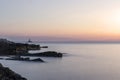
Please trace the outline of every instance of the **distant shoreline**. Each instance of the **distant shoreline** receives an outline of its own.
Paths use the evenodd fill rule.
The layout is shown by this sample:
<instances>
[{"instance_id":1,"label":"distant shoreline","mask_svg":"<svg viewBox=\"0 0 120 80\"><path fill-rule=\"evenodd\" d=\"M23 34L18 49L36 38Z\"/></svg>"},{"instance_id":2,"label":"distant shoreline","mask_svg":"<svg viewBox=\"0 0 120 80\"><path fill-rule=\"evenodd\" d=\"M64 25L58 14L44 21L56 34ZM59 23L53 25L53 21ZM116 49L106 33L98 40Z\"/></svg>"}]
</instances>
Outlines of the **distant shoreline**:
<instances>
[{"instance_id":1,"label":"distant shoreline","mask_svg":"<svg viewBox=\"0 0 120 80\"><path fill-rule=\"evenodd\" d=\"M60 44L58 43L62 44L60 43L69 44L120 44L120 42L34 42L37 43L46 43L44 44L51 43L57 43Z\"/></svg>"}]
</instances>

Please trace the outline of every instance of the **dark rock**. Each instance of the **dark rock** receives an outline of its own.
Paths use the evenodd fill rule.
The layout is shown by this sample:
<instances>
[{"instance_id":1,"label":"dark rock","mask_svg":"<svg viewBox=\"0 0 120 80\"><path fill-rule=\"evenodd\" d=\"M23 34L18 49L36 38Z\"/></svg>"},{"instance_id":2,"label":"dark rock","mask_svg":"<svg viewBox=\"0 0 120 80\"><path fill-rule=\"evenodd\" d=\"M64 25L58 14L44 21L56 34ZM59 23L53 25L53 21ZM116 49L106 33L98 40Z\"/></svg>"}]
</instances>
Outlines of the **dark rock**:
<instances>
[{"instance_id":1,"label":"dark rock","mask_svg":"<svg viewBox=\"0 0 120 80\"><path fill-rule=\"evenodd\" d=\"M6 60L12 60L25 61L34 61L35 62L39 61L40 62L45 62L43 60L39 58L30 60L30 58L28 57L24 58L20 56L13 56L15 57L6 58Z\"/></svg>"},{"instance_id":2,"label":"dark rock","mask_svg":"<svg viewBox=\"0 0 120 80\"><path fill-rule=\"evenodd\" d=\"M6 58L6 60L14 60L25 61L29 61L31 59L29 57L25 58L19 57L9 57L11 58Z\"/></svg>"},{"instance_id":3,"label":"dark rock","mask_svg":"<svg viewBox=\"0 0 120 80\"><path fill-rule=\"evenodd\" d=\"M64 54L53 51L49 51L40 53L36 53L32 54L28 53L29 50L40 50L41 46L40 48L40 45L32 44L16 43L11 41L9 41L5 39L0 39L0 55L18 55L22 56L20 55L25 56L37 56L52 57L62 57L63 55ZM28 60L29 62L29 59L19 58L12 58L11 60L14 60L14 59L17 60ZM47 48L49 46L43 46L43 48ZM8 57L9 61L10 59Z\"/></svg>"},{"instance_id":4,"label":"dark rock","mask_svg":"<svg viewBox=\"0 0 120 80\"><path fill-rule=\"evenodd\" d=\"M48 48L48 46L41 46L41 48Z\"/></svg>"},{"instance_id":5,"label":"dark rock","mask_svg":"<svg viewBox=\"0 0 120 80\"><path fill-rule=\"evenodd\" d=\"M17 43L10 41L9 41L5 39L0 39L0 55L12 55L23 54L28 53L29 50L40 50L40 46L35 44L27 44L21 43Z\"/></svg>"},{"instance_id":6,"label":"dark rock","mask_svg":"<svg viewBox=\"0 0 120 80\"><path fill-rule=\"evenodd\" d=\"M0 58L0 60L1 60L5 58Z\"/></svg>"},{"instance_id":7,"label":"dark rock","mask_svg":"<svg viewBox=\"0 0 120 80\"><path fill-rule=\"evenodd\" d=\"M35 61L36 62L37 61L44 62L42 59L38 58L37 59L33 59L30 61Z\"/></svg>"},{"instance_id":8,"label":"dark rock","mask_svg":"<svg viewBox=\"0 0 120 80\"><path fill-rule=\"evenodd\" d=\"M3 67L1 63L0 66L0 80L27 80L27 79L22 77L18 74L14 72L8 68L7 67Z\"/></svg>"},{"instance_id":9,"label":"dark rock","mask_svg":"<svg viewBox=\"0 0 120 80\"><path fill-rule=\"evenodd\" d=\"M25 56L37 56L50 57L62 57L63 55L64 54L53 51L48 51L46 52L36 53L32 54L30 53L22 55Z\"/></svg>"}]
</instances>

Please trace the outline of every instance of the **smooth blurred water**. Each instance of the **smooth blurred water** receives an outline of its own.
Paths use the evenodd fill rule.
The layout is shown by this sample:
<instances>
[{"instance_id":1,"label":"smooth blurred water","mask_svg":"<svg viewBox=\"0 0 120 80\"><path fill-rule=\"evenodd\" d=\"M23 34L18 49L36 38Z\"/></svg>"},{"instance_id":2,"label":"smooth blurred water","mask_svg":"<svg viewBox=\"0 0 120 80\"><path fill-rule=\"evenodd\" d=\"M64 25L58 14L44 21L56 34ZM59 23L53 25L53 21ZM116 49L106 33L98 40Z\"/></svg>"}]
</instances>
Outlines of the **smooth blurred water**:
<instances>
[{"instance_id":1,"label":"smooth blurred water","mask_svg":"<svg viewBox=\"0 0 120 80\"><path fill-rule=\"evenodd\" d=\"M63 58L48 58L42 57L40 58L46 61L45 63L33 62L14 61L10 61L0 60L0 64L1 63L5 66L9 67L16 72L27 78L29 79L27 80L120 80L120 44L81 44L72 44L74 43L65 44L49 43L51 44L45 43L47 44L40 44L43 45L47 45L50 47L47 49L42 49L41 52L51 50L65 53L67 54L64 54Z\"/></svg>"}]
</instances>

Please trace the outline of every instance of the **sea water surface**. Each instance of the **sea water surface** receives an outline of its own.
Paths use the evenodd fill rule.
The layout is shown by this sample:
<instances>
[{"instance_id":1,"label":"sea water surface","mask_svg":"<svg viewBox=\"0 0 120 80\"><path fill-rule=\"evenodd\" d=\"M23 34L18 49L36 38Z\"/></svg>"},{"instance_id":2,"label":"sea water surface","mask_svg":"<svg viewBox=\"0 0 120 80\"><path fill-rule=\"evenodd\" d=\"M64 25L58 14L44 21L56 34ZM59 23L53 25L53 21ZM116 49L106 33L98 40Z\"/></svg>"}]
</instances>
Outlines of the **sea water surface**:
<instances>
[{"instance_id":1,"label":"sea water surface","mask_svg":"<svg viewBox=\"0 0 120 80\"><path fill-rule=\"evenodd\" d=\"M21 74L22 76L27 78L29 80L120 80L120 44L101 44L96 43L92 44L88 43L50 43L42 43L40 44L46 46L50 47L46 49L42 49L41 52L44 51L55 51L65 53L63 57L64 58L59 58L39 57L42 59L47 62L43 63L37 62L33 62L15 61L12 61L0 60L0 64L1 62L4 66L9 67L14 71L17 73Z\"/></svg>"}]
</instances>

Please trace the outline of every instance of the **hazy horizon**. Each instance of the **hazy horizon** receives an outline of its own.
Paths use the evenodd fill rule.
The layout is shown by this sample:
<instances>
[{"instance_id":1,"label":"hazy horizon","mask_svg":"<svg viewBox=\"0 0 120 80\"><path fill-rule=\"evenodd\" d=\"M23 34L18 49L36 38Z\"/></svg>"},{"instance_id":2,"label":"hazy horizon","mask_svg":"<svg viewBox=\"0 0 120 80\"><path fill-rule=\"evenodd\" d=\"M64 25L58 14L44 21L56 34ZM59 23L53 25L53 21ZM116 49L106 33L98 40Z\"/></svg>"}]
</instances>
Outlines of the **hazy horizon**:
<instances>
[{"instance_id":1,"label":"hazy horizon","mask_svg":"<svg viewBox=\"0 0 120 80\"><path fill-rule=\"evenodd\" d=\"M33 40L34 41L51 41L74 42L84 41L93 42L120 42L120 1L118 0L0 0L0 7L1 13L0 18L0 38L7 38L8 40L23 41L28 40L29 38Z\"/></svg>"}]
</instances>

